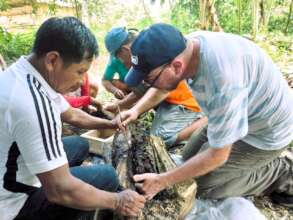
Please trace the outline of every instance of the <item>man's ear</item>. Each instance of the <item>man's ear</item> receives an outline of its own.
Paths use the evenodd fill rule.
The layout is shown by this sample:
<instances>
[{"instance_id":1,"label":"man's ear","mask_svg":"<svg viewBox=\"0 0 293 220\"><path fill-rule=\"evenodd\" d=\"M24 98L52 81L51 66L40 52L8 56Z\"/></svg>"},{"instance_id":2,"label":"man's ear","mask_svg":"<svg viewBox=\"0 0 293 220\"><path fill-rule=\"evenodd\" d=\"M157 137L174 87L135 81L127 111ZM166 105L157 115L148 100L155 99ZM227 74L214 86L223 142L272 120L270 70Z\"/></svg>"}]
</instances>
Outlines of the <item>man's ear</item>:
<instances>
[{"instance_id":1,"label":"man's ear","mask_svg":"<svg viewBox=\"0 0 293 220\"><path fill-rule=\"evenodd\" d=\"M172 65L174 69L175 74L179 77L181 77L184 71L183 61L182 63L182 61L178 59L174 59L171 64L172 64Z\"/></svg>"},{"instance_id":2,"label":"man's ear","mask_svg":"<svg viewBox=\"0 0 293 220\"><path fill-rule=\"evenodd\" d=\"M55 71L53 70L55 70L57 66L62 65L62 60L59 53L55 51L51 51L47 53L44 58L44 63L45 67L49 74L50 73Z\"/></svg>"}]
</instances>

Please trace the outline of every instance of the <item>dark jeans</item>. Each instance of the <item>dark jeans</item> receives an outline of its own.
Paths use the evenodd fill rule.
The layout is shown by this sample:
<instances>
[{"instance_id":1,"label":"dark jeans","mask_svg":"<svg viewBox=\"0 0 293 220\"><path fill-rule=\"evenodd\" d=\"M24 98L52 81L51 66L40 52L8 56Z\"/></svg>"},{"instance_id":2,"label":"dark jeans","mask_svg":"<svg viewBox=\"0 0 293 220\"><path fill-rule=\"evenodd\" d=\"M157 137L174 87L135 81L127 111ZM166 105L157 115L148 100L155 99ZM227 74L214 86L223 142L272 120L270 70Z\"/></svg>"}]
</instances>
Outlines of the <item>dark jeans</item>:
<instances>
[{"instance_id":1,"label":"dark jeans","mask_svg":"<svg viewBox=\"0 0 293 220\"><path fill-rule=\"evenodd\" d=\"M107 191L116 191L118 187L118 179L115 171L113 167L106 165L80 166L88 154L89 146L88 142L84 139L78 136L69 136L62 139L72 175L97 188ZM18 215L14 220L72 220L77 219L82 216L92 215L93 211L91 212L74 209L54 204L48 201L43 188L39 188L29 196L23 207L20 211Z\"/></svg>"}]
</instances>

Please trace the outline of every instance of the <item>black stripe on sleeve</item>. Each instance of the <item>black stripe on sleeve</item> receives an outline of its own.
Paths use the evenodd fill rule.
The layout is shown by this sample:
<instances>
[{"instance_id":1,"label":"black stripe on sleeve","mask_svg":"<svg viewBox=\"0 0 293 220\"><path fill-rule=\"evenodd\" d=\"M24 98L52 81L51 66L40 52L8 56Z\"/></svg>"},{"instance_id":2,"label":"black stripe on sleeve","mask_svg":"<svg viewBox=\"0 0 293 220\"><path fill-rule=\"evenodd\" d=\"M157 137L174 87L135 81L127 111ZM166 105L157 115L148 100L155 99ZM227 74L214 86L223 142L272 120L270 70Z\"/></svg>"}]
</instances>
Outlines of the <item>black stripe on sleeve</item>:
<instances>
[{"instance_id":1,"label":"black stripe on sleeve","mask_svg":"<svg viewBox=\"0 0 293 220\"><path fill-rule=\"evenodd\" d=\"M55 145L57 148L57 150L60 157L61 155L61 150L60 152L59 142L57 136L57 125L55 117L52 106L51 101L47 96L45 96L49 104L50 109L51 117L53 121L54 129L54 135Z\"/></svg>"},{"instance_id":2,"label":"black stripe on sleeve","mask_svg":"<svg viewBox=\"0 0 293 220\"><path fill-rule=\"evenodd\" d=\"M51 156L48 149L47 143L46 136L44 128L43 121L40 110L39 104L34 90L33 87L30 77L29 73L27 76L27 80L30 90L31 93L33 97L34 103L36 110L40 127L42 136L43 144L45 149L46 155L48 160L51 160Z\"/></svg>"},{"instance_id":3,"label":"black stripe on sleeve","mask_svg":"<svg viewBox=\"0 0 293 220\"><path fill-rule=\"evenodd\" d=\"M46 97L46 95L42 93L40 89L41 89L39 81L37 84L37 81L35 77L33 77L33 83L36 89L41 100L42 108L44 112L47 127L47 131L49 138L49 147L50 147L53 154L56 159L57 157L56 152L54 146L52 134L51 124L49 118L48 111L48 107L44 97Z\"/></svg>"},{"instance_id":4,"label":"black stripe on sleeve","mask_svg":"<svg viewBox=\"0 0 293 220\"><path fill-rule=\"evenodd\" d=\"M60 152L59 142L57 136L57 124L55 119L55 115L54 115L51 103L50 101L49 103L51 114L51 116L53 120L54 130L54 137L55 143L57 147L57 150L60 157L61 155L61 150ZM47 97L48 101L49 101L49 100Z\"/></svg>"}]
</instances>

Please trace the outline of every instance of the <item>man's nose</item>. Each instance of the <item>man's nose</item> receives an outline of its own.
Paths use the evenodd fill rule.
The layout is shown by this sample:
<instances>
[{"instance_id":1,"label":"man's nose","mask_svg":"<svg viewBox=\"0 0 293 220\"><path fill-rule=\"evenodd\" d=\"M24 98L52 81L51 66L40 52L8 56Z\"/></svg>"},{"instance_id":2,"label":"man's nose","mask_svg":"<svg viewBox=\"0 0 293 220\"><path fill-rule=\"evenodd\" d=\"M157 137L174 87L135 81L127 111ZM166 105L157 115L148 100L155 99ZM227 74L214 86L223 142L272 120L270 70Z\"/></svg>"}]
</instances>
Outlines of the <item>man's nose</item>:
<instances>
[{"instance_id":1,"label":"man's nose","mask_svg":"<svg viewBox=\"0 0 293 220\"><path fill-rule=\"evenodd\" d=\"M79 79L78 82L79 86L82 86L84 82L84 77L83 77Z\"/></svg>"}]
</instances>

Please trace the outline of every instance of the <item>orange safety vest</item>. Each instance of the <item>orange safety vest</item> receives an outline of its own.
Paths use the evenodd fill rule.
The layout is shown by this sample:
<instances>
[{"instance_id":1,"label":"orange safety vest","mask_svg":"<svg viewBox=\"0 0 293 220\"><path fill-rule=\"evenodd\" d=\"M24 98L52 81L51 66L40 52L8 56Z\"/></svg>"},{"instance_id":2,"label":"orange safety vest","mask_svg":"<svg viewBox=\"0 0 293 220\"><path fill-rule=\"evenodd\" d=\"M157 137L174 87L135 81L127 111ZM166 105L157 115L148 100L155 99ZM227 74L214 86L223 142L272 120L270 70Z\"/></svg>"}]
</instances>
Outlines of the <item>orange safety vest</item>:
<instances>
[{"instance_id":1,"label":"orange safety vest","mask_svg":"<svg viewBox=\"0 0 293 220\"><path fill-rule=\"evenodd\" d=\"M201 109L195 98L193 96L191 91L186 83L185 79L184 81L183 79L178 85L175 90L171 91L165 100L167 102L173 104L182 105L186 108L192 111L197 112L201 112Z\"/></svg>"}]
</instances>

